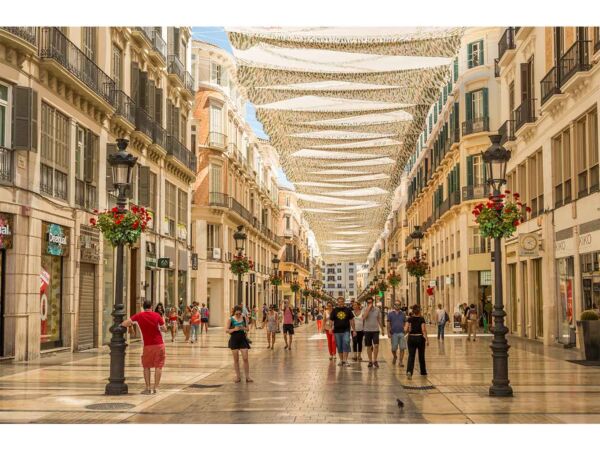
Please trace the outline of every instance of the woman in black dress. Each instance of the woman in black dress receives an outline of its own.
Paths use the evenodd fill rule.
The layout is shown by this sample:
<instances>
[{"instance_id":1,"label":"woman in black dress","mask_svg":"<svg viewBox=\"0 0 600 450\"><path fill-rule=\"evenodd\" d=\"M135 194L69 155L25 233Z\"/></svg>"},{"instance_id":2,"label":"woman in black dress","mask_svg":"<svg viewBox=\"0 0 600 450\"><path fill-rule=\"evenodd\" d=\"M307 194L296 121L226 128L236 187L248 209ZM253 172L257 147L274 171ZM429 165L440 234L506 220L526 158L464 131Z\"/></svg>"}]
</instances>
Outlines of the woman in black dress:
<instances>
[{"instance_id":1,"label":"woman in black dress","mask_svg":"<svg viewBox=\"0 0 600 450\"><path fill-rule=\"evenodd\" d=\"M236 374L235 383L241 382L241 378L239 362L239 355L241 351L243 362L246 382L253 382L249 375L249 369L248 350L251 348L246 334L249 329L245 318L242 314L242 308L240 305L236 305L233 310L233 315L229 318L225 327L226 332L230 335L229 343L228 345L231 350L234 361L234 366Z\"/></svg>"},{"instance_id":2,"label":"woman in black dress","mask_svg":"<svg viewBox=\"0 0 600 450\"><path fill-rule=\"evenodd\" d=\"M425 348L428 343L426 326L424 318L421 315L421 307L415 304L412 308L412 316L409 317L405 325L405 335L408 336L407 341L409 356L407 366L407 375L408 379L412 378L415 362L415 355L418 350L420 371L421 375L427 375L425 356Z\"/></svg>"}]
</instances>

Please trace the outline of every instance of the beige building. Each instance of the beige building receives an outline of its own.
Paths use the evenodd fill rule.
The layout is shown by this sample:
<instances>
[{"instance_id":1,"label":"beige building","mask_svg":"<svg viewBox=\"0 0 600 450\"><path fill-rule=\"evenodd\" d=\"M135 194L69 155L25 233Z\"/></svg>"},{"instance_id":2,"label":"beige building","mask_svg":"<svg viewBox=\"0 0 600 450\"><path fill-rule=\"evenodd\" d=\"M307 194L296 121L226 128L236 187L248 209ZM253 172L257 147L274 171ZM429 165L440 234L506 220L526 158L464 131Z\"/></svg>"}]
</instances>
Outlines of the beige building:
<instances>
[{"instance_id":1,"label":"beige building","mask_svg":"<svg viewBox=\"0 0 600 450\"><path fill-rule=\"evenodd\" d=\"M272 289L268 279L272 271L272 258L280 252L283 241L276 233L280 218L279 197L275 171L278 164L275 150L266 142L256 138L245 119L247 101L237 81L235 61L229 53L213 45L193 40L191 59L196 88L192 126L192 137L198 156L198 173L194 187L192 211L192 246L198 254L198 271L191 274L191 289L194 300L207 304L211 310L210 324L222 326L232 307L237 303L237 277L229 270L229 263L236 251L232 233L242 224L247 235L245 252L254 263L255 269L243 277L243 303L250 307L260 306L264 303L271 304Z\"/></svg>"},{"instance_id":2,"label":"beige building","mask_svg":"<svg viewBox=\"0 0 600 450\"><path fill-rule=\"evenodd\" d=\"M144 297L170 306L187 299L190 256L188 246L190 184L195 176L195 155L186 147L189 139L187 120L191 107L193 81L188 71L190 29L158 27L135 28L113 27L14 27L0 29L0 216L2 239L0 254L1 315L0 320L1 356L21 360L38 358L42 352L87 349L109 342L113 301L114 253L95 229L88 226L94 210L112 207L115 201L107 156L116 150L114 139L124 137L130 140L128 151L138 157L130 200L149 208L152 213L152 228L126 256L125 302L127 314L137 312ZM170 258L170 268L157 270L158 257Z\"/></svg>"}]
</instances>

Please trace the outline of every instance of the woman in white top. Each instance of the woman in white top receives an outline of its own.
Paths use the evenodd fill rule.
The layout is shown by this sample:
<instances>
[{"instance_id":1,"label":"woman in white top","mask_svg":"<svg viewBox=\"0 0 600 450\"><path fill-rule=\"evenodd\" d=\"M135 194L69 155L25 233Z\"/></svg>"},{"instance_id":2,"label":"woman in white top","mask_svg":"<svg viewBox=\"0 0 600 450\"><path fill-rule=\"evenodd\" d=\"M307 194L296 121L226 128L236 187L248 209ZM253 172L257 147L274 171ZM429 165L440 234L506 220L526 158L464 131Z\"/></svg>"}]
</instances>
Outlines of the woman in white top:
<instances>
[{"instance_id":1,"label":"woman in white top","mask_svg":"<svg viewBox=\"0 0 600 450\"><path fill-rule=\"evenodd\" d=\"M361 306L359 302L354 302L353 307L354 318L356 335L352 337L352 341L353 361L362 361L362 354L364 331L364 320L362 316L362 311Z\"/></svg>"}]
</instances>

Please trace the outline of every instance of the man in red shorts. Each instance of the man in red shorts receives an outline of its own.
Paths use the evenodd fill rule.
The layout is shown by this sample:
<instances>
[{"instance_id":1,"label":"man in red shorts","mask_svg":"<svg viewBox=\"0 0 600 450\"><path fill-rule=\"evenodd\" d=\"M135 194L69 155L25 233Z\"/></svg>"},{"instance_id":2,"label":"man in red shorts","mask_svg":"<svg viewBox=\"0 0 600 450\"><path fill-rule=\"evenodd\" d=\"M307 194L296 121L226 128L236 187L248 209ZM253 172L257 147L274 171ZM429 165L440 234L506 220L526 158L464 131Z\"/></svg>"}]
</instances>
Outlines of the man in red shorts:
<instances>
[{"instance_id":1,"label":"man in red shorts","mask_svg":"<svg viewBox=\"0 0 600 450\"><path fill-rule=\"evenodd\" d=\"M146 387L141 394L156 394L160 381L163 367L165 362L166 354L165 345L162 337L161 330L166 333L166 328L164 320L160 314L152 311L152 302L146 299L143 304L143 311L134 315L130 318L124 321L120 326L129 327L137 323L141 331L143 344L143 351L141 359ZM151 391L151 369L155 368L155 378L154 387Z\"/></svg>"}]
</instances>

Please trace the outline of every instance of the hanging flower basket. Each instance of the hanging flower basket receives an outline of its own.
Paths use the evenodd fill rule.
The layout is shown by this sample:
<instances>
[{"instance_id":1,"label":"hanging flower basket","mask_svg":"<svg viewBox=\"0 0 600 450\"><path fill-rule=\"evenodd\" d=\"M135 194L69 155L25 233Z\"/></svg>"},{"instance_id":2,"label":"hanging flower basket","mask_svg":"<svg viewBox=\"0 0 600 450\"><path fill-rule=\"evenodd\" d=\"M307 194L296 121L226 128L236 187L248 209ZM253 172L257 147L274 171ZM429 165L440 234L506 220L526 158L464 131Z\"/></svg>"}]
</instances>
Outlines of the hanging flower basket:
<instances>
[{"instance_id":1,"label":"hanging flower basket","mask_svg":"<svg viewBox=\"0 0 600 450\"><path fill-rule=\"evenodd\" d=\"M299 283L297 282L292 282L290 285L290 287L291 291L295 293L300 291L301 287Z\"/></svg>"},{"instance_id":2,"label":"hanging flower basket","mask_svg":"<svg viewBox=\"0 0 600 450\"><path fill-rule=\"evenodd\" d=\"M410 275L416 277L423 277L427 272L429 268L428 263L423 259L419 259L413 258L408 260L406 264L407 270Z\"/></svg>"},{"instance_id":3,"label":"hanging flower basket","mask_svg":"<svg viewBox=\"0 0 600 450\"><path fill-rule=\"evenodd\" d=\"M230 270L232 273L237 275L244 274L254 269L254 264L252 260L245 256L239 255L235 255L230 263Z\"/></svg>"},{"instance_id":4,"label":"hanging flower basket","mask_svg":"<svg viewBox=\"0 0 600 450\"><path fill-rule=\"evenodd\" d=\"M145 208L132 204L130 210L121 211L116 207L99 213L97 209L93 212L97 214L97 218L90 218L90 225L98 229L103 234L105 239L109 241L113 247L120 245L132 245L137 242L142 232L146 230L148 222L151 218Z\"/></svg>"},{"instance_id":5,"label":"hanging flower basket","mask_svg":"<svg viewBox=\"0 0 600 450\"><path fill-rule=\"evenodd\" d=\"M400 275L396 274L395 272L388 274L387 280L390 285L394 287L399 285L401 281L401 279Z\"/></svg>"},{"instance_id":6,"label":"hanging flower basket","mask_svg":"<svg viewBox=\"0 0 600 450\"><path fill-rule=\"evenodd\" d=\"M311 294L311 290L307 289L303 289L302 291L302 295L305 297L307 297Z\"/></svg>"},{"instance_id":7,"label":"hanging flower basket","mask_svg":"<svg viewBox=\"0 0 600 450\"><path fill-rule=\"evenodd\" d=\"M516 227L526 219L526 213L531 212L531 208L521 203L519 194L506 190L504 194L497 196L490 195L487 202L476 205L472 212L479 227L481 236L492 238L506 238L512 236L516 230ZM513 196L510 200L508 196Z\"/></svg>"},{"instance_id":8,"label":"hanging flower basket","mask_svg":"<svg viewBox=\"0 0 600 450\"><path fill-rule=\"evenodd\" d=\"M270 281L271 285L276 286L280 286L282 283L282 279L280 276L276 275L271 275L270 277Z\"/></svg>"},{"instance_id":9,"label":"hanging flower basket","mask_svg":"<svg viewBox=\"0 0 600 450\"><path fill-rule=\"evenodd\" d=\"M382 281L377 284L379 285L377 285L380 292L384 292L387 291L388 287L387 283L384 281Z\"/></svg>"}]
</instances>

